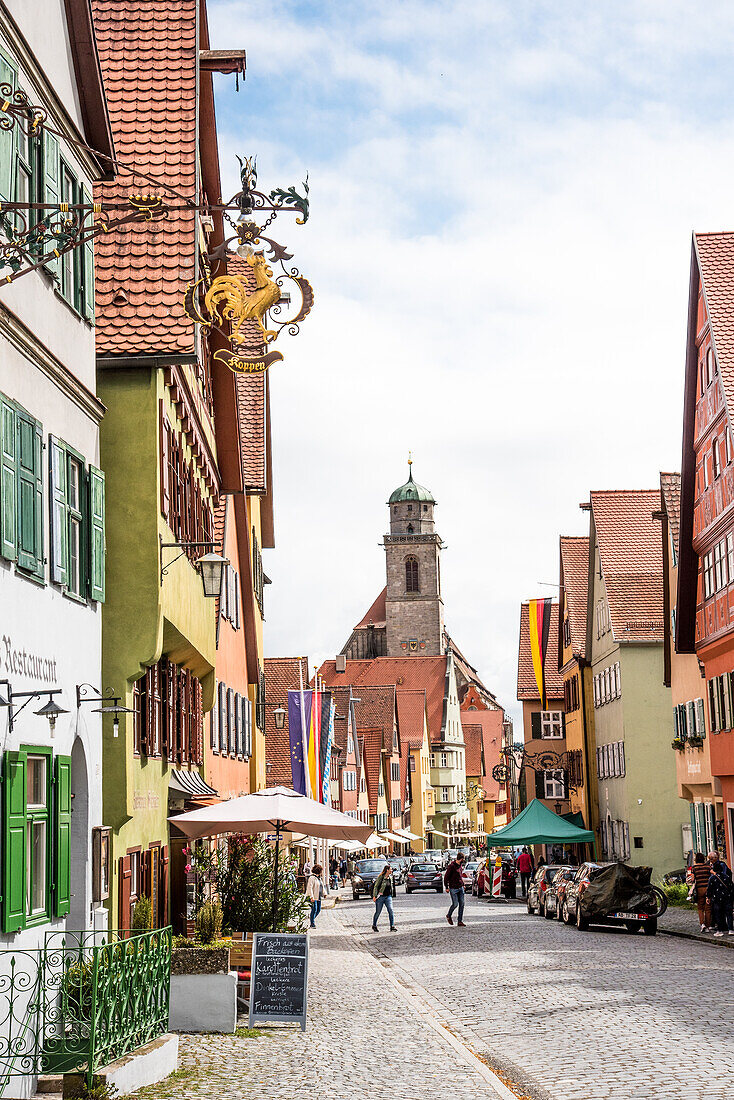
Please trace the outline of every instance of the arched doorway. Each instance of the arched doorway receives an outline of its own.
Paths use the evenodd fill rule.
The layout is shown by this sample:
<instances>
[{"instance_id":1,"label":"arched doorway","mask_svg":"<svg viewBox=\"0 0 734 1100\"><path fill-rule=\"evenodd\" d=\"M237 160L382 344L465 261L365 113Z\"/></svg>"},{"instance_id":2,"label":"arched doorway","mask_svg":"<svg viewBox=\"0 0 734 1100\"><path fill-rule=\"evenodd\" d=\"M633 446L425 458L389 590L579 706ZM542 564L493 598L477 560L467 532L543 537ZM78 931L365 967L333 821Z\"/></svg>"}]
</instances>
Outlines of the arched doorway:
<instances>
[{"instance_id":1,"label":"arched doorway","mask_svg":"<svg viewBox=\"0 0 734 1100\"><path fill-rule=\"evenodd\" d=\"M71 892L70 912L67 917L67 929L84 930L90 926L91 916L91 862L89 816L89 790L87 761L84 746L81 739L77 737L74 742L71 757L71 781L72 803L70 870Z\"/></svg>"}]
</instances>

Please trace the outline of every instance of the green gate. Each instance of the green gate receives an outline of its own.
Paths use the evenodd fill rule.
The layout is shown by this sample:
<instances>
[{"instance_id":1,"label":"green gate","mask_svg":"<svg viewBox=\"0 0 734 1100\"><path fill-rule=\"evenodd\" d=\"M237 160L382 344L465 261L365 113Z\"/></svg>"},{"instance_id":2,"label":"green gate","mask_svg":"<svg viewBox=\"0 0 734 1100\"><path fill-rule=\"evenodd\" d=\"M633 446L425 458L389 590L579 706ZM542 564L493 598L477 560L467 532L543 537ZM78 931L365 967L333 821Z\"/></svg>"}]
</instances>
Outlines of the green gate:
<instances>
[{"instance_id":1,"label":"green gate","mask_svg":"<svg viewBox=\"0 0 734 1100\"><path fill-rule=\"evenodd\" d=\"M168 1024L172 935L170 927L138 935L121 932L47 932L42 949L7 948L0 950L0 1096L11 1077L83 1070L90 1085L97 1069L136 1049L167 1030Z\"/></svg>"}]
</instances>

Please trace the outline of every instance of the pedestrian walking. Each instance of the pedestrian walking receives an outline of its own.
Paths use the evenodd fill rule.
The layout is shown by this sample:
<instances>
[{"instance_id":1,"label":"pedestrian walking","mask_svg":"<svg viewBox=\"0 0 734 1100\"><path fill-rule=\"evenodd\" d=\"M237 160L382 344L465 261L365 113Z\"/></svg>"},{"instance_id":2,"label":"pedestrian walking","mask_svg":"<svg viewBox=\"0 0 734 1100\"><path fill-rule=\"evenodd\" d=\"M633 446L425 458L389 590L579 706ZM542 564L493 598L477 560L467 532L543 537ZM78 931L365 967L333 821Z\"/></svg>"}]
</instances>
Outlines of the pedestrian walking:
<instances>
[{"instance_id":1,"label":"pedestrian walking","mask_svg":"<svg viewBox=\"0 0 734 1100\"><path fill-rule=\"evenodd\" d=\"M391 865L387 863L374 883L372 895L375 901L375 909L372 926L373 932L378 932L377 922L384 906L387 910L390 923L390 931L395 931L394 914L393 910L392 899L395 894L395 886Z\"/></svg>"},{"instance_id":2,"label":"pedestrian walking","mask_svg":"<svg viewBox=\"0 0 734 1100\"><path fill-rule=\"evenodd\" d=\"M697 852L686 877L691 887L689 895L690 899L695 901L697 905L700 928L702 932L711 931L711 906L708 896L708 884L711 873L710 866L702 852Z\"/></svg>"},{"instance_id":3,"label":"pedestrian walking","mask_svg":"<svg viewBox=\"0 0 734 1100\"><path fill-rule=\"evenodd\" d=\"M322 868L320 864L315 864L309 877L306 886L306 897L311 901L310 920L310 927L315 928L315 920L321 910L322 899L324 892L324 885L322 879Z\"/></svg>"},{"instance_id":4,"label":"pedestrian walking","mask_svg":"<svg viewBox=\"0 0 734 1100\"><path fill-rule=\"evenodd\" d=\"M520 876L522 896L527 896L528 888L532 872L532 862L527 847L523 848L517 859L517 869Z\"/></svg>"},{"instance_id":5,"label":"pedestrian walking","mask_svg":"<svg viewBox=\"0 0 734 1100\"><path fill-rule=\"evenodd\" d=\"M347 875L350 880L352 880L354 876L355 870L355 863L354 859L350 857L347 861Z\"/></svg>"},{"instance_id":6,"label":"pedestrian walking","mask_svg":"<svg viewBox=\"0 0 734 1100\"><path fill-rule=\"evenodd\" d=\"M303 869L303 875L307 881L312 872L312 867L310 862L310 858L307 857Z\"/></svg>"},{"instance_id":7,"label":"pedestrian walking","mask_svg":"<svg viewBox=\"0 0 734 1100\"><path fill-rule=\"evenodd\" d=\"M462 874L462 868L465 856L460 852L455 859L449 863L444 876L444 884L446 891L451 897L451 904L445 918L449 924L453 925L452 913L458 906L458 919L457 923L460 928L465 926L463 919L465 896Z\"/></svg>"},{"instance_id":8,"label":"pedestrian walking","mask_svg":"<svg viewBox=\"0 0 734 1100\"><path fill-rule=\"evenodd\" d=\"M347 874L347 860L343 856L339 863L339 876L341 881L341 885L343 888L346 884Z\"/></svg>"},{"instance_id":9,"label":"pedestrian walking","mask_svg":"<svg viewBox=\"0 0 734 1100\"><path fill-rule=\"evenodd\" d=\"M711 903L712 917L713 922L716 926L715 937L722 937L728 931L728 935L734 935L734 889L731 871L724 861L720 857L718 851L714 850L709 853L708 861L711 872L707 888L707 894Z\"/></svg>"}]
</instances>

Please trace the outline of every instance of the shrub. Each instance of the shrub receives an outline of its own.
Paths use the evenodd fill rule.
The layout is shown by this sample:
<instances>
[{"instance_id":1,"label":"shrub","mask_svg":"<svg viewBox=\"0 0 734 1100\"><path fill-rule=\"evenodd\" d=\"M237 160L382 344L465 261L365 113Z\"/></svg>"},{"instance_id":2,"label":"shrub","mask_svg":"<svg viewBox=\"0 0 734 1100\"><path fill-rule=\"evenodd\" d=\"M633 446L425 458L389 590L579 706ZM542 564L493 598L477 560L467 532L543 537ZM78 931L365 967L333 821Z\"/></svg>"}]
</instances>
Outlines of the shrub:
<instances>
[{"instance_id":1,"label":"shrub","mask_svg":"<svg viewBox=\"0 0 734 1100\"><path fill-rule=\"evenodd\" d=\"M691 909L697 908L693 902L689 902L687 896L689 887L685 884L673 884L661 886L667 898L670 906Z\"/></svg>"},{"instance_id":2,"label":"shrub","mask_svg":"<svg viewBox=\"0 0 734 1100\"><path fill-rule=\"evenodd\" d=\"M221 938L223 919L223 913L221 905L217 903L206 902L199 910L196 916L197 939L204 944L210 944Z\"/></svg>"},{"instance_id":3,"label":"shrub","mask_svg":"<svg viewBox=\"0 0 734 1100\"><path fill-rule=\"evenodd\" d=\"M152 915L152 910L150 900L145 896L141 896L135 905L133 912L131 924L131 931L138 934L143 934L151 931Z\"/></svg>"}]
</instances>

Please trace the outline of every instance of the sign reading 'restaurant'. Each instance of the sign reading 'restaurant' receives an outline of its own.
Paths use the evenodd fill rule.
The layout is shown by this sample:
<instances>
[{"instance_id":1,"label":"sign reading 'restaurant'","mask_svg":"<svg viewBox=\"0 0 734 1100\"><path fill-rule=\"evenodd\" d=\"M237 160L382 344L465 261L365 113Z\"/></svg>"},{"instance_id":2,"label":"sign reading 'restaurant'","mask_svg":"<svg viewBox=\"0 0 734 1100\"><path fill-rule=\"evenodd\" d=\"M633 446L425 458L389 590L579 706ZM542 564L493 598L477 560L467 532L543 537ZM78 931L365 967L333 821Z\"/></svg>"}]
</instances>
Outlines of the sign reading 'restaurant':
<instances>
[{"instance_id":1,"label":"sign reading 'restaurant'","mask_svg":"<svg viewBox=\"0 0 734 1100\"><path fill-rule=\"evenodd\" d=\"M250 991L250 1026L263 1022L285 1022L298 1023L305 1032L306 1025L308 965L308 936L299 934L255 933L253 939Z\"/></svg>"}]
</instances>

